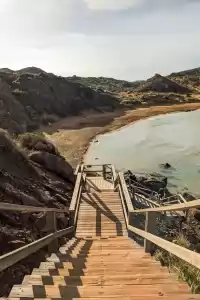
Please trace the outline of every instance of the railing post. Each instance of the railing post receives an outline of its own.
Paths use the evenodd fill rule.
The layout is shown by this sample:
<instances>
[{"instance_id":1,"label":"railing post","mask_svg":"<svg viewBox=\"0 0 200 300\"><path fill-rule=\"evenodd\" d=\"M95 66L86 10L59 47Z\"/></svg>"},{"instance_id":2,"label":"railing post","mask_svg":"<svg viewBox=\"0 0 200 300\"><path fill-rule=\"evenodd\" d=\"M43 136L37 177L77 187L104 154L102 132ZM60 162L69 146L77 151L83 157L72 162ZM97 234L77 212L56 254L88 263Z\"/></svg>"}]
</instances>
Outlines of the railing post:
<instances>
[{"instance_id":1,"label":"railing post","mask_svg":"<svg viewBox=\"0 0 200 300\"><path fill-rule=\"evenodd\" d=\"M133 218L134 213L132 211L128 211L128 225L133 226L133 222L134 220L133 221L134 216ZM133 238L134 234L129 230L128 231L128 237Z\"/></svg>"},{"instance_id":2,"label":"railing post","mask_svg":"<svg viewBox=\"0 0 200 300\"><path fill-rule=\"evenodd\" d=\"M70 211L69 214L69 226L74 226L74 211Z\"/></svg>"},{"instance_id":3,"label":"railing post","mask_svg":"<svg viewBox=\"0 0 200 300\"><path fill-rule=\"evenodd\" d=\"M153 234L155 234L156 230L156 219L157 213L153 212L146 212L145 229L146 232ZM144 241L144 248L146 253L151 253L153 249L153 243L149 241L146 238Z\"/></svg>"},{"instance_id":4,"label":"railing post","mask_svg":"<svg viewBox=\"0 0 200 300\"><path fill-rule=\"evenodd\" d=\"M48 229L49 227L49 234L52 233L56 232L57 230L57 226L56 213L54 212L48 212L46 216L46 224ZM56 239L52 241L48 246L48 250L49 254L52 253L57 252L58 248L58 240Z\"/></svg>"},{"instance_id":5,"label":"railing post","mask_svg":"<svg viewBox=\"0 0 200 300\"><path fill-rule=\"evenodd\" d=\"M102 166L103 170L103 178L106 179L106 165L104 165Z\"/></svg>"}]
</instances>

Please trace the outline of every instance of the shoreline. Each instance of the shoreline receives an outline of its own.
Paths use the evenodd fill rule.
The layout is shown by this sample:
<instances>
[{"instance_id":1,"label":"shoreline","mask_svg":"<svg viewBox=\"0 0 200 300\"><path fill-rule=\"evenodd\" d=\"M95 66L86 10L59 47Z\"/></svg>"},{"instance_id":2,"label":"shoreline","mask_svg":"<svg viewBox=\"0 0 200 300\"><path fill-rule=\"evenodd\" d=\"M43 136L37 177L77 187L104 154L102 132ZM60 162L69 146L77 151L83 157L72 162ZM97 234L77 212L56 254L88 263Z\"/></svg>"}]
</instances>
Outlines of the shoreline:
<instances>
[{"instance_id":1,"label":"shoreline","mask_svg":"<svg viewBox=\"0 0 200 300\"><path fill-rule=\"evenodd\" d=\"M152 106L144 108L140 108L133 110L117 110L113 112L99 113L84 112L81 116L69 117L54 124L49 127L41 129L44 133L58 148L67 161L74 167L79 163L83 162L91 143L95 137L120 129L123 127L131 125L137 121L158 115L162 115L177 112L188 112L200 109L200 102L191 103L157 106Z\"/></svg>"}]
</instances>

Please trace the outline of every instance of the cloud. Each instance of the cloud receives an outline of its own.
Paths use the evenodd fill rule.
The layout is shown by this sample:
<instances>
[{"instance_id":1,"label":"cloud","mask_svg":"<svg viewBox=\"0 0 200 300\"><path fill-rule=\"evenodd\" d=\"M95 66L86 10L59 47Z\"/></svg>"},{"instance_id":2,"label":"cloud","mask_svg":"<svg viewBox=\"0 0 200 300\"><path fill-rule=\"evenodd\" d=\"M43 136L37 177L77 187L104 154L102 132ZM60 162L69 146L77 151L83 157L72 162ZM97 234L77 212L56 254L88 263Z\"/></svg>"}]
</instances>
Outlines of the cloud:
<instances>
[{"instance_id":1,"label":"cloud","mask_svg":"<svg viewBox=\"0 0 200 300\"><path fill-rule=\"evenodd\" d=\"M87 5L87 6L90 10L99 11L116 11L116 12L130 9L135 10L146 11L158 10L163 8L166 9L173 9L177 7L181 8L182 7L189 4L189 5L193 3L199 3L199 0L83 0Z\"/></svg>"},{"instance_id":2,"label":"cloud","mask_svg":"<svg viewBox=\"0 0 200 300\"><path fill-rule=\"evenodd\" d=\"M166 73L191 67L195 67L200 60L200 44L199 40L200 28L200 0L89 0L0 0L1 4L0 15L0 27L1 47L0 66L8 67L16 69L30 65L34 65L58 74L71 75L76 74L86 76L108 76L133 80L147 77L157 72Z\"/></svg>"},{"instance_id":3,"label":"cloud","mask_svg":"<svg viewBox=\"0 0 200 300\"><path fill-rule=\"evenodd\" d=\"M136 7L140 5L145 1L143 0L84 0L87 5L89 9L94 10L109 10L114 11L125 10L131 8Z\"/></svg>"}]
</instances>

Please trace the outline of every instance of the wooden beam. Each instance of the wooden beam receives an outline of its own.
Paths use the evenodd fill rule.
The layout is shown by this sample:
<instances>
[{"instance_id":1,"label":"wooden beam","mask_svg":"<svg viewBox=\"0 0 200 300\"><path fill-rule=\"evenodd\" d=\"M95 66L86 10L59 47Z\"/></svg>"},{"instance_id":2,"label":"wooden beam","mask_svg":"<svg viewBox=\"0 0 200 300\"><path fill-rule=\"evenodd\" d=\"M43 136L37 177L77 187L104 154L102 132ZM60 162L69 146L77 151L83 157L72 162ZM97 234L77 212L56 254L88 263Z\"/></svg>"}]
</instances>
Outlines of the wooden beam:
<instances>
[{"instance_id":1,"label":"wooden beam","mask_svg":"<svg viewBox=\"0 0 200 300\"><path fill-rule=\"evenodd\" d=\"M2 271L20 261L33 253L46 246L54 240L65 235L67 235L75 231L73 226L68 228L67 228L48 235L34 242L24 246L20 248L2 256L0 256L0 271Z\"/></svg>"},{"instance_id":2,"label":"wooden beam","mask_svg":"<svg viewBox=\"0 0 200 300\"><path fill-rule=\"evenodd\" d=\"M74 212L76 207L77 197L79 193L79 189L81 184L82 174L80 173L78 173L75 185L74 191L72 196L72 200L71 201L69 210L70 212Z\"/></svg>"},{"instance_id":3,"label":"wooden beam","mask_svg":"<svg viewBox=\"0 0 200 300\"><path fill-rule=\"evenodd\" d=\"M67 208L63 209L59 209L43 207L39 207L29 206L21 205L6 203L1 202L0 205L0 210L8 211L23 212L33 212L31 213L38 212L47 212L64 213L69 213L69 209Z\"/></svg>"},{"instance_id":4,"label":"wooden beam","mask_svg":"<svg viewBox=\"0 0 200 300\"><path fill-rule=\"evenodd\" d=\"M186 199L184 198L182 194L178 194L179 198L185 203L187 203Z\"/></svg>"},{"instance_id":5,"label":"wooden beam","mask_svg":"<svg viewBox=\"0 0 200 300\"><path fill-rule=\"evenodd\" d=\"M135 227L129 225L128 228L129 230L150 241L154 244L171 253L172 254L173 254L179 258L200 269L200 254L177 245L171 242L165 240L150 233L144 231Z\"/></svg>"},{"instance_id":6,"label":"wooden beam","mask_svg":"<svg viewBox=\"0 0 200 300\"><path fill-rule=\"evenodd\" d=\"M164 206L160 207L152 208L143 209L133 210L134 213L141 213L152 212L173 211L186 210L188 209L200 207L200 199L196 200L194 200L192 201L179 204L176 204L168 206Z\"/></svg>"},{"instance_id":7,"label":"wooden beam","mask_svg":"<svg viewBox=\"0 0 200 300\"><path fill-rule=\"evenodd\" d=\"M49 234L51 233L55 233L57 230L57 225L56 214L53 212L49 212L46 216L46 224L49 229ZM58 251L58 241L59 240L55 239L50 243L48 245L48 250L49 254L53 253Z\"/></svg>"},{"instance_id":8,"label":"wooden beam","mask_svg":"<svg viewBox=\"0 0 200 300\"><path fill-rule=\"evenodd\" d=\"M78 172L79 174L80 165L78 164L75 170L74 175L77 176Z\"/></svg>"},{"instance_id":9,"label":"wooden beam","mask_svg":"<svg viewBox=\"0 0 200 300\"><path fill-rule=\"evenodd\" d=\"M113 181L114 183L117 177L116 172L114 165L111 166L113 177Z\"/></svg>"},{"instance_id":10,"label":"wooden beam","mask_svg":"<svg viewBox=\"0 0 200 300\"><path fill-rule=\"evenodd\" d=\"M156 214L158 213L152 212L148 212L146 213L145 226L145 231L152 234L155 234L156 228ZM146 253L151 253L153 249L153 244L147 239L145 239L144 242L144 248Z\"/></svg>"},{"instance_id":11,"label":"wooden beam","mask_svg":"<svg viewBox=\"0 0 200 300\"><path fill-rule=\"evenodd\" d=\"M120 198L122 203L123 210L126 224L126 227L128 227L128 223L129 225L128 220L128 216L125 204L124 198L122 194L121 186L120 185L118 186Z\"/></svg>"}]
</instances>

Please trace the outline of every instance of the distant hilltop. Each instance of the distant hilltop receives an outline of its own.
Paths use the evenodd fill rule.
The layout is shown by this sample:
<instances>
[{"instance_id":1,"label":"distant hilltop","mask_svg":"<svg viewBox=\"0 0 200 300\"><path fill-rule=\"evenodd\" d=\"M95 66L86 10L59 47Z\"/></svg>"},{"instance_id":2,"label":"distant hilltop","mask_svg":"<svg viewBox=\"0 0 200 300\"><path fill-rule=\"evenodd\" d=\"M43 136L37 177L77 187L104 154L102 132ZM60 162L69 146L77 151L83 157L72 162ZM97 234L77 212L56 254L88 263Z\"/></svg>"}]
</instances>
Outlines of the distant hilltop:
<instances>
[{"instance_id":1,"label":"distant hilltop","mask_svg":"<svg viewBox=\"0 0 200 300\"><path fill-rule=\"evenodd\" d=\"M37 130L41 125L49 125L65 117L81 114L84 111L102 112L115 110L121 108L134 108L147 106L191 102L199 101L200 89L200 68L174 73L167 76L156 74L151 78L147 80L140 80L132 82L103 77L79 77L75 75L71 77L67 77L57 76L51 73L46 72L39 68L33 66L14 71L7 68L0 68L0 105L1 109L0 120L0 127L7 130L11 133L17 134L29 131Z\"/></svg>"}]
</instances>

